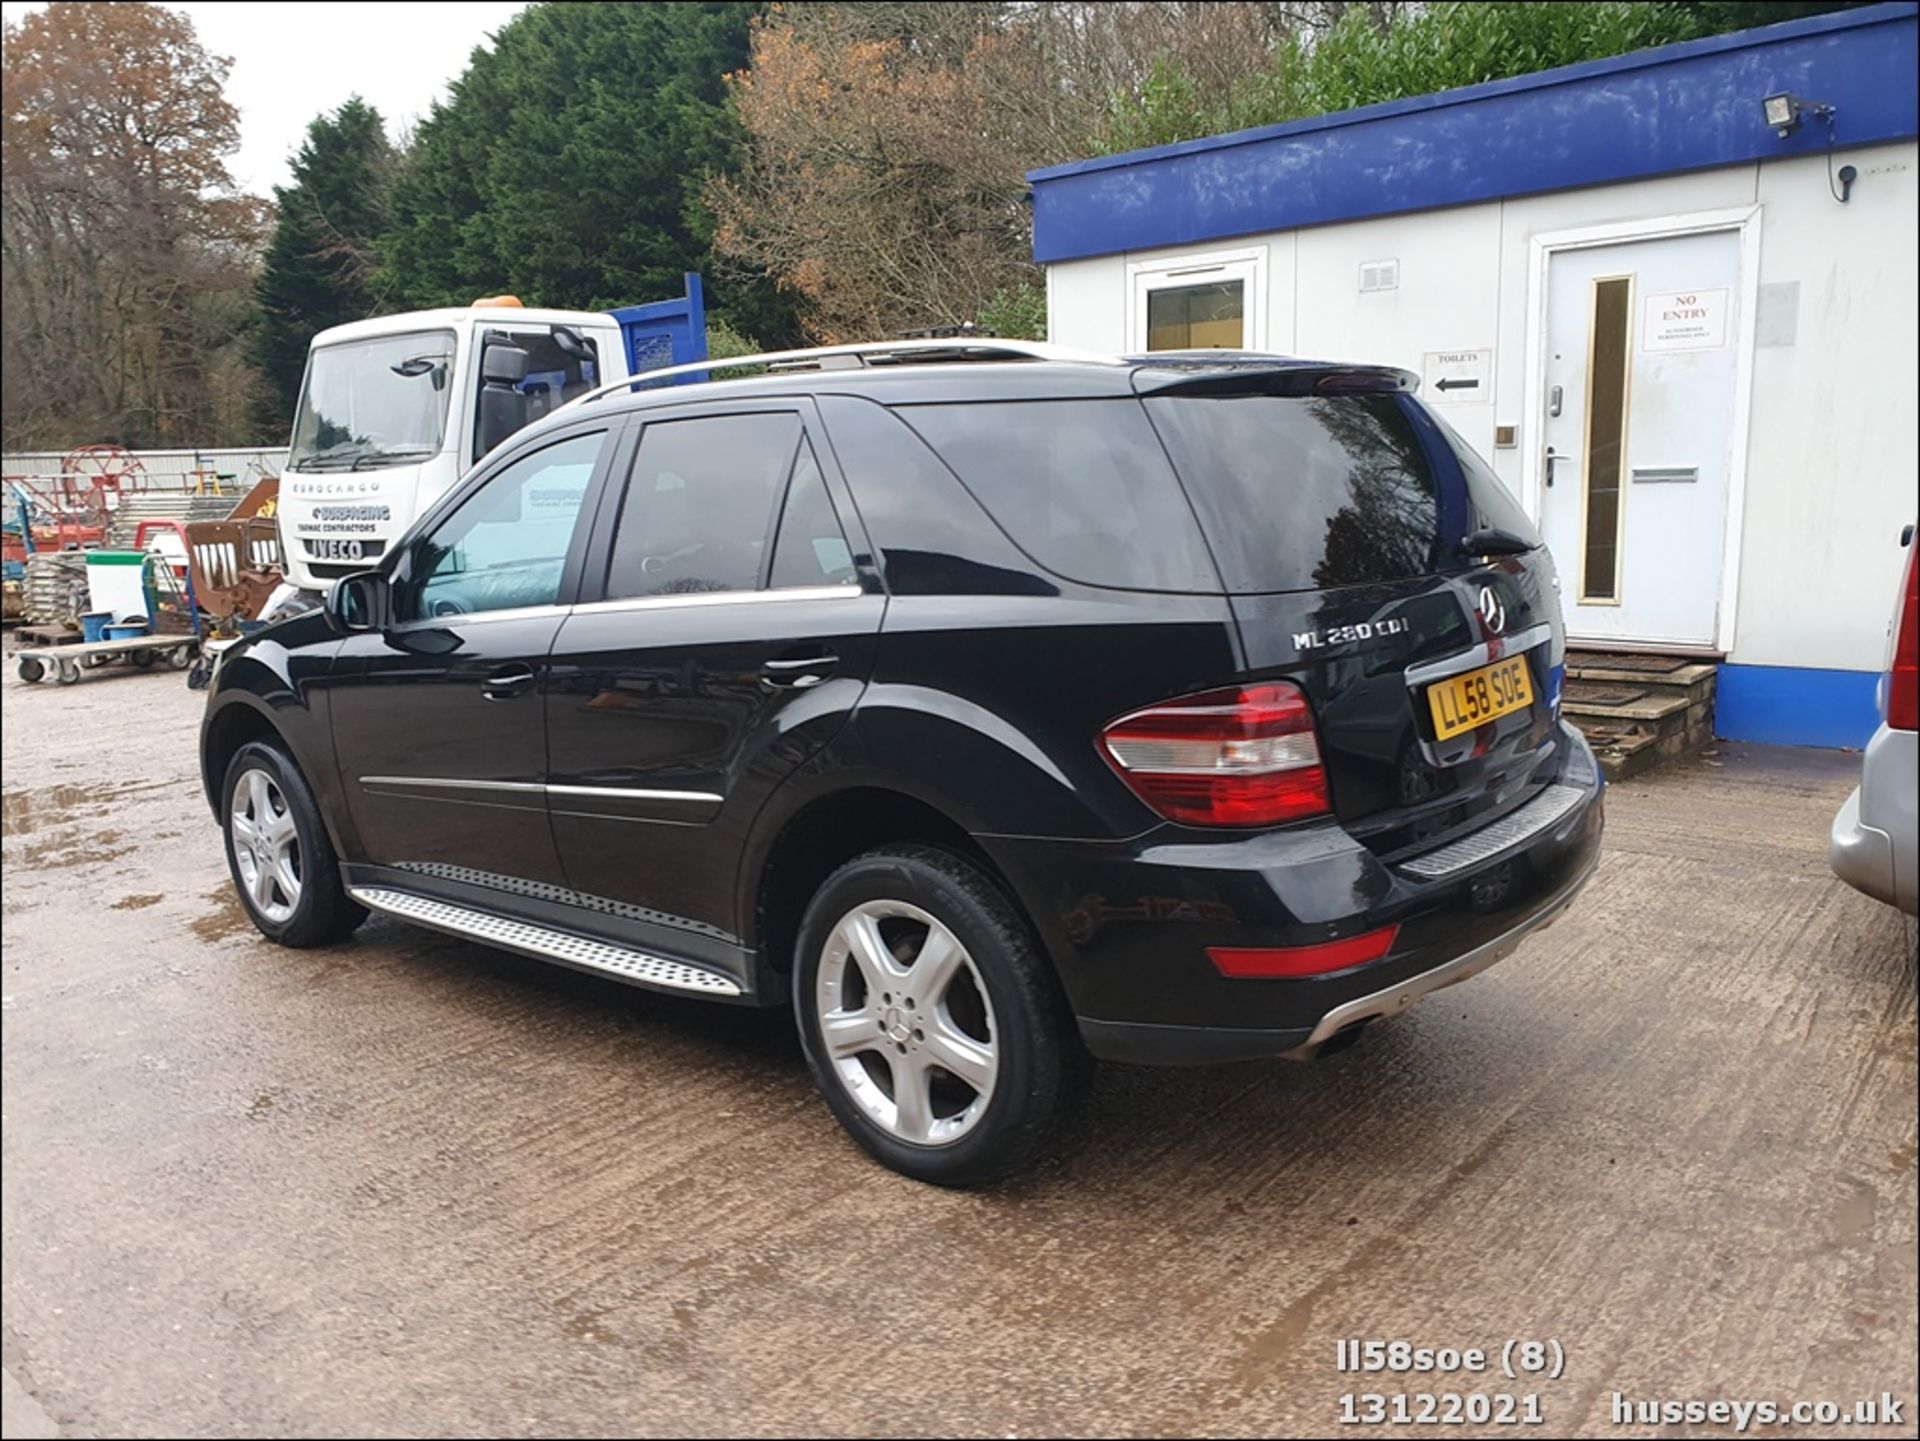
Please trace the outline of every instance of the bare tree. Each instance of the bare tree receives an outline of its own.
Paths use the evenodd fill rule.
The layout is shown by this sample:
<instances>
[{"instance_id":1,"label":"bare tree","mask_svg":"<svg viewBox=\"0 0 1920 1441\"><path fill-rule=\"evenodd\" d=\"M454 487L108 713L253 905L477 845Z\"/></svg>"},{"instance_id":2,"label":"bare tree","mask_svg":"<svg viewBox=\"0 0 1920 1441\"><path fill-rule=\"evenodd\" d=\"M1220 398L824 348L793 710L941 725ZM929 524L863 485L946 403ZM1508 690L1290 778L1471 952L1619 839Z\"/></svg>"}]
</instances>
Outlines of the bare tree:
<instances>
[{"instance_id":1,"label":"bare tree","mask_svg":"<svg viewBox=\"0 0 1920 1441\"><path fill-rule=\"evenodd\" d=\"M1329 6L1237 0L1141 0L1129 4L1064 0L943 4L903 2L778 6L755 30L751 69L733 78L734 97L750 141L740 173L711 182L706 196L717 217L716 250L768 273L803 302L803 322L818 339L863 337L917 325L972 321L1008 296L1037 287L1025 174L1031 168L1085 157L1105 148L1119 99L1139 95L1161 64L1176 67L1204 105L1219 106L1238 84L1268 67L1277 45L1303 25L1324 23Z\"/></svg>"},{"instance_id":2,"label":"bare tree","mask_svg":"<svg viewBox=\"0 0 1920 1441\"><path fill-rule=\"evenodd\" d=\"M0 428L10 449L115 439L130 444L216 442L219 415L245 413L215 388L246 389L250 374L225 354L249 320L243 296L267 211L260 200L236 193L224 160L237 144L237 114L220 92L230 63L201 49L186 18L153 4L55 4L5 28L5 111L1 132L0 293L4 295L4 370L0 374Z\"/></svg>"}]
</instances>

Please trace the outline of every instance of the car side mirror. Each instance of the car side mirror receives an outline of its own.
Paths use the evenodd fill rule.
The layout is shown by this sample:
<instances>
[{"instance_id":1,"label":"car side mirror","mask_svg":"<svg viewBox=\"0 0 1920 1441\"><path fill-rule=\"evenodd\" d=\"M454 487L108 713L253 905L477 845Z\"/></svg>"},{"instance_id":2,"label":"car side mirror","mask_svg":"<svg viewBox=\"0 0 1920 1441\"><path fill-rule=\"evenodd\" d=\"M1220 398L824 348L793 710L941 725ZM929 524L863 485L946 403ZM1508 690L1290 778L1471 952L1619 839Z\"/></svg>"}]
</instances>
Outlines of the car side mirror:
<instances>
[{"instance_id":1,"label":"car side mirror","mask_svg":"<svg viewBox=\"0 0 1920 1441\"><path fill-rule=\"evenodd\" d=\"M338 634L377 632L385 629L389 621L391 592L387 577L381 571L369 570L348 575L334 582L327 594L324 609L330 627Z\"/></svg>"}]
</instances>

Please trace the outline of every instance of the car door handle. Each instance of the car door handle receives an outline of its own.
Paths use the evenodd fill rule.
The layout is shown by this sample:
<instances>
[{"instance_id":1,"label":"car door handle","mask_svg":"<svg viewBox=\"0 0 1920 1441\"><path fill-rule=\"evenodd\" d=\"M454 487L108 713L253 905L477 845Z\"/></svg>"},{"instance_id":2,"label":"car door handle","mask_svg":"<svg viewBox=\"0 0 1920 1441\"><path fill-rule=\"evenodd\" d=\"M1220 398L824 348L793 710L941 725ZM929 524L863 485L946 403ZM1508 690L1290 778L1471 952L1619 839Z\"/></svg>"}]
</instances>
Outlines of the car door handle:
<instances>
[{"instance_id":1,"label":"car door handle","mask_svg":"<svg viewBox=\"0 0 1920 1441\"><path fill-rule=\"evenodd\" d=\"M767 660L762 667L762 682L770 687L800 689L810 688L823 682L838 663L839 657L830 653L821 653L808 656L784 656Z\"/></svg>"},{"instance_id":2,"label":"car door handle","mask_svg":"<svg viewBox=\"0 0 1920 1441\"><path fill-rule=\"evenodd\" d=\"M509 699L529 692L533 688L536 673L529 666L515 666L495 671L482 682L481 693L486 699L493 700Z\"/></svg>"}]
</instances>

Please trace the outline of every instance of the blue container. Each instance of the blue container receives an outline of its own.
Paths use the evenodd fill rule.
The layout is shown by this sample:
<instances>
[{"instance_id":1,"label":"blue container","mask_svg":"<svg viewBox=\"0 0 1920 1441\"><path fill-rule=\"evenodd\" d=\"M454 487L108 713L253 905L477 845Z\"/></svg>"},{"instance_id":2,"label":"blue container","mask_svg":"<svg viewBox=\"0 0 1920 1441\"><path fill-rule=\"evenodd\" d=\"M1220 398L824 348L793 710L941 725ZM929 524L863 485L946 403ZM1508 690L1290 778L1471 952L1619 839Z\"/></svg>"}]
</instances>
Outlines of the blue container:
<instances>
[{"instance_id":1,"label":"blue container","mask_svg":"<svg viewBox=\"0 0 1920 1441\"><path fill-rule=\"evenodd\" d=\"M105 638L109 640L120 640L144 637L150 634L150 628L144 620L110 624L105 627Z\"/></svg>"},{"instance_id":2,"label":"blue container","mask_svg":"<svg viewBox=\"0 0 1920 1441\"><path fill-rule=\"evenodd\" d=\"M106 638L106 630L113 620L112 612L85 613L80 617L84 642L91 643L98 642Z\"/></svg>"}]
</instances>

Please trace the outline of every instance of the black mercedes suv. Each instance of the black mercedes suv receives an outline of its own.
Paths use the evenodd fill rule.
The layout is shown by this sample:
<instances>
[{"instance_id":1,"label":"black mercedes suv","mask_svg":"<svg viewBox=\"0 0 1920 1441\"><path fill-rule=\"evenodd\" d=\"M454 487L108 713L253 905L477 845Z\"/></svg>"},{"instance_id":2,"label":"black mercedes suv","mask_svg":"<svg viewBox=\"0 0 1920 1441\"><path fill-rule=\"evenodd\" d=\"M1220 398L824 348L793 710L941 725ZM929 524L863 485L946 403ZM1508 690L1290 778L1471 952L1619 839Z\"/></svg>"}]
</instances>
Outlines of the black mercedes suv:
<instances>
[{"instance_id":1,"label":"black mercedes suv","mask_svg":"<svg viewBox=\"0 0 1920 1441\"><path fill-rule=\"evenodd\" d=\"M806 1055L837 1119L879 1161L928 1182L980 1183L1033 1157L1095 1057L1163 1064L1316 1053L1497 960L1571 901L1598 861L1603 783L1589 748L1560 715L1564 640L1553 565L1525 514L1398 370L1216 352L1110 359L972 339L911 342L774 356L744 378L608 387L514 436L418 522L376 569L337 581L323 608L274 625L226 650L210 687L200 759L238 891L260 931L290 947L341 942L371 910L644 987L752 1006L792 1005Z\"/></svg>"}]
</instances>

